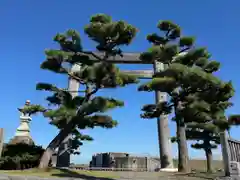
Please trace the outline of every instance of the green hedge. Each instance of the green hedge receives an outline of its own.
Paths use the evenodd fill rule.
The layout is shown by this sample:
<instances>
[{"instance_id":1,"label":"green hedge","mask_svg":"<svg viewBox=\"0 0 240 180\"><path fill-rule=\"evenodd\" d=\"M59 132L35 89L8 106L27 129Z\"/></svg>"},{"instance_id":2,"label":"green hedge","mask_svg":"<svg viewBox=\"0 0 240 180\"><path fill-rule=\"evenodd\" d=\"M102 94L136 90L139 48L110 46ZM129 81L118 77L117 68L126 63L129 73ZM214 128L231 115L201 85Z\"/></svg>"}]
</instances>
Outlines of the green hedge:
<instances>
[{"instance_id":1,"label":"green hedge","mask_svg":"<svg viewBox=\"0 0 240 180\"><path fill-rule=\"evenodd\" d=\"M0 159L0 169L9 170L19 170L37 167L39 163L40 158L44 151L44 150L41 146L22 144L17 144L15 145L5 145L3 149L2 156Z\"/></svg>"}]
</instances>

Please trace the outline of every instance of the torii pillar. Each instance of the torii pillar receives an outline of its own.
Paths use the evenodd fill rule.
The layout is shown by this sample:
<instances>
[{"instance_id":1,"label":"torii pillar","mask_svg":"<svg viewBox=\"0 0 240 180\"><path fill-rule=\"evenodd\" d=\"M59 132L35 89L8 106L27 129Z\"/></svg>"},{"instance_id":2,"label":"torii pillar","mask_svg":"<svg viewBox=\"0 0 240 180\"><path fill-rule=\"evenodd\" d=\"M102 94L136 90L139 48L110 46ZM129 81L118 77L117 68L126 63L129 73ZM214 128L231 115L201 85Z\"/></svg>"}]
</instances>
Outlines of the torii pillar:
<instances>
[{"instance_id":1,"label":"torii pillar","mask_svg":"<svg viewBox=\"0 0 240 180\"><path fill-rule=\"evenodd\" d=\"M71 141L72 135L70 134L61 144L58 150L57 155L57 161L56 166L59 167L69 167L70 163L70 157L71 155L69 151L69 143L71 143ZM79 85L79 83L75 80L69 77L68 84L68 90L71 94L74 97L78 95ZM80 66L78 65L73 65L71 72L79 71L80 70Z\"/></svg>"}]
</instances>

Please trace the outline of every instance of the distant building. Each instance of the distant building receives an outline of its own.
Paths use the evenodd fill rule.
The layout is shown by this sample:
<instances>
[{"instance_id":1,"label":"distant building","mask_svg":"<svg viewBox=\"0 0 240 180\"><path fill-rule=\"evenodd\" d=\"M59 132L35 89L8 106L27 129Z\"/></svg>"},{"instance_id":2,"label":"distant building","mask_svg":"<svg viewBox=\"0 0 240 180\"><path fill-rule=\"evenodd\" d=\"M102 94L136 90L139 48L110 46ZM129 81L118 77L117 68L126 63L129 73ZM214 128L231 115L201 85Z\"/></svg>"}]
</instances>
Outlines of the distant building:
<instances>
[{"instance_id":1,"label":"distant building","mask_svg":"<svg viewBox=\"0 0 240 180\"><path fill-rule=\"evenodd\" d=\"M160 168L160 160L157 158L150 157L144 156L139 156L131 155L127 153L120 153L111 152L107 153L99 153L92 156L92 159L90 163L90 167L103 168L114 168L129 169L139 171L137 170L146 171L155 171Z\"/></svg>"}]
</instances>

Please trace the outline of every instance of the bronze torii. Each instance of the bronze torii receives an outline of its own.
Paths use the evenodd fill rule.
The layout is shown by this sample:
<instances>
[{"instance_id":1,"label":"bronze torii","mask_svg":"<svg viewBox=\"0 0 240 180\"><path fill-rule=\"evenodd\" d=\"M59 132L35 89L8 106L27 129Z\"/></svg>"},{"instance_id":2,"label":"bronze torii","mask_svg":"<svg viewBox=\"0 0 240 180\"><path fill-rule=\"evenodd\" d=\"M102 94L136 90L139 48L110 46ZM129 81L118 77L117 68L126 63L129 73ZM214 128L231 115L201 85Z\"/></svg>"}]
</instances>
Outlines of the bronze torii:
<instances>
[{"instance_id":1,"label":"bronze torii","mask_svg":"<svg viewBox=\"0 0 240 180\"><path fill-rule=\"evenodd\" d=\"M168 124L168 116L166 115L161 115L157 120L158 134L159 144L159 148L161 163L161 168L173 168L173 162L172 158L171 151L170 132ZM144 62L139 59L140 53L123 53L122 57L118 55L113 57L113 56L107 59L107 61L116 64L149 64L151 63ZM137 75L139 79L151 79L153 74L156 72L162 71L164 68L163 64L156 61L153 65L153 70L138 70L122 71L131 74ZM68 141L63 142L59 149L58 156L58 161L57 166L66 167L68 167L70 163L70 154L67 150L66 142L70 141L70 136ZM73 96L76 96L79 89L79 83L73 79L69 78L68 88L72 93ZM160 92L156 92L156 102L166 101L167 99L167 94L165 93ZM80 68L80 67L76 65L72 67L72 71L76 71L76 68ZM103 56L103 53L97 52L93 53L99 56ZM97 60L94 56L90 56L90 59L94 61L98 61Z\"/></svg>"}]
</instances>

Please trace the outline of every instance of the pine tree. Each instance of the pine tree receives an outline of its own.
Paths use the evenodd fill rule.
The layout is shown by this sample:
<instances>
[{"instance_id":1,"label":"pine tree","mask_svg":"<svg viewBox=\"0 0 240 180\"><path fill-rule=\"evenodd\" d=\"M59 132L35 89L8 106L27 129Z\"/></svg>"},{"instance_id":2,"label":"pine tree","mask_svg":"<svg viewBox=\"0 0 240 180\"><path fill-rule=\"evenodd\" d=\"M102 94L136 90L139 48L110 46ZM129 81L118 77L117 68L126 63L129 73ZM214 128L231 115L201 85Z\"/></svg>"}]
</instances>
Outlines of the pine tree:
<instances>
[{"instance_id":1,"label":"pine tree","mask_svg":"<svg viewBox=\"0 0 240 180\"><path fill-rule=\"evenodd\" d=\"M43 115L51 120L50 123L59 128L59 132L55 138L50 142L43 156L42 156L39 168L46 168L54 151L69 134L73 134L74 138L71 147L72 150L77 149L78 146L82 144L81 140L92 140L91 137L81 134L82 129L98 127L108 128L112 128L117 125L117 121L113 120L110 116L106 115L105 112L116 107L121 107L125 104L121 101L111 98L96 96L96 93L105 88L111 88L122 87L129 84L137 82L136 77L123 73L113 64L106 61L109 57L118 55L122 56L122 52L120 48L123 45L129 45L135 36L138 29L123 21L113 21L110 16L103 14L98 14L91 17L90 22L85 28L84 30L88 37L96 43L96 49L103 54L102 55L98 55L91 51L88 51L83 49L79 33L75 30L70 29L64 33L55 35L54 41L60 45L60 49L50 49L45 51L47 59L41 64L41 68L60 74L66 75L80 83L82 91L79 90L79 96L73 97L70 92L66 89L58 87L52 84L44 83L37 83L37 90L51 91L52 95L46 98L51 106L45 109ZM70 70L73 65L79 65L79 70L74 72ZM91 57L97 58L97 61L92 61Z\"/></svg>"},{"instance_id":2,"label":"pine tree","mask_svg":"<svg viewBox=\"0 0 240 180\"><path fill-rule=\"evenodd\" d=\"M192 144L192 147L198 149L202 149L205 151L207 162L207 171L212 173L212 149L217 148L217 145L220 144L220 134L222 131L229 130L232 124L226 117L226 110L233 105L230 100L234 93L234 90L230 82L225 84L224 88L220 88L211 93L208 91L195 94L195 102L185 108L183 114L186 124L187 122L186 137L187 139L201 141L201 143ZM202 100L200 101L196 101L196 97L197 98ZM201 99L206 99L204 101Z\"/></svg>"},{"instance_id":3,"label":"pine tree","mask_svg":"<svg viewBox=\"0 0 240 180\"><path fill-rule=\"evenodd\" d=\"M157 33L152 34L147 37L148 41L154 45L149 50L149 51L142 54L140 58L144 61L152 62L157 61L162 63L167 67L161 72L155 73L151 81L138 87L140 91L157 91L166 92L169 96L169 100L165 102L161 103L145 105L142 110L145 112L141 115L144 118L154 118L158 117L162 114L169 114L174 111L174 117L173 119L176 123L177 128L178 158L178 170L181 172L189 172L188 161L188 154L185 124L187 123L205 119L208 114L204 112L209 110L209 106L213 104L216 100L227 99L231 98L234 91L230 82L223 82L212 74L219 69L220 63L216 61L210 61L211 55L207 52L206 48L197 48L194 44L194 37L181 37L181 31L179 26L168 21L160 21L157 27L162 31L164 35L160 37ZM217 113L215 115L223 118L223 112ZM208 98L210 94L212 98Z\"/></svg>"},{"instance_id":4,"label":"pine tree","mask_svg":"<svg viewBox=\"0 0 240 180\"><path fill-rule=\"evenodd\" d=\"M186 132L186 136L187 140L193 141L197 141L196 143L192 144L191 145L192 148L197 149L204 150L205 152L207 163L207 172L212 172L212 149L216 149L217 147L220 143L220 139L219 132L214 132L213 130L203 126L203 128L199 128L199 126L197 125L192 127L191 125L187 125ZM172 142L176 142L178 138L174 137L172 138Z\"/></svg>"},{"instance_id":5,"label":"pine tree","mask_svg":"<svg viewBox=\"0 0 240 180\"><path fill-rule=\"evenodd\" d=\"M229 129L233 126L238 125L239 121L238 120L240 116L238 115L230 115L227 120L224 118L217 121L209 121L208 119L204 119L200 122L202 123L196 122L192 122L187 124L186 133L186 138L191 141L198 141L194 144L190 144L192 148L197 149L204 150L205 152L207 163L207 172L211 172L213 171L212 164L212 149L216 149L220 143L220 133L225 130L231 131ZM173 143L177 142L177 137L172 137L171 140Z\"/></svg>"},{"instance_id":6,"label":"pine tree","mask_svg":"<svg viewBox=\"0 0 240 180\"><path fill-rule=\"evenodd\" d=\"M187 125L186 134L186 139L191 140L201 141L201 143L192 144L192 147L196 149L202 149L205 151L207 163L207 172L212 172L212 149L215 149L220 143L220 133L224 131L229 131L232 125L234 125L230 118L227 118L226 114L226 110L233 105L230 101L234 94L234 90L232 86L231 82L226 82L223 87L213 91L208 91L194 94L195 102L190 105L186 107L183 113L184 118ZM201 101L196 101L196 98L201 99ZM239 117L237 114L231 117ZM217 71L217 69L214 70Z\"/></svg>"},{"instance_id":7,"label":"pine tree","mask_svg":"<svg viewBox=\"0 0 240 180\"><path fill-rule=\"evenodd\" d=\"M225 130L229 131L232 126L238 124L239 115L233 115L227 118L226 115L226 110L233 105L230 101L234 94L234 90L230 82L226 82L223 87L213 91L203 91L200 93L198 92L188 97L188 101L189 105L184 107L185 108L182 114L185 122L187 126L186 133L186 138L189 140L202 141L192 145L192 147L196 149L202 149L205 151L207 162L207 171L210 172L212 171L212 149L216 148L220 143L220 133ZM173 137L171 142L177 142L177 137ZM220 69L215 69L216 71Z\"/></svg>"},{"instance_id":8,"label":"pine tree","mask_svg":"<svg viewBox=\"0 0 240 180\"><path fill-rule=\"evenodd\" d=\"M212 149L216 149L220 143L220 137L218 132L214 132L210 130L205 130L205 128L201 130L200 128L187 128L186 135L188 140L197 140L198 142L194 144L191 145L192 148L197 149L203 149L205 152L207 163L207 172L211 172L213 171L212 166L212 159L213 161L212 153ZM199 142L199 140L201 141L203 142Z\"/></svg>"}]
</instances>

